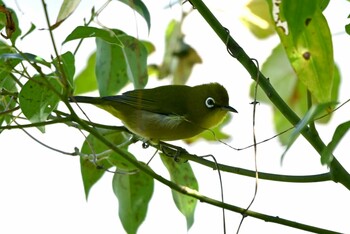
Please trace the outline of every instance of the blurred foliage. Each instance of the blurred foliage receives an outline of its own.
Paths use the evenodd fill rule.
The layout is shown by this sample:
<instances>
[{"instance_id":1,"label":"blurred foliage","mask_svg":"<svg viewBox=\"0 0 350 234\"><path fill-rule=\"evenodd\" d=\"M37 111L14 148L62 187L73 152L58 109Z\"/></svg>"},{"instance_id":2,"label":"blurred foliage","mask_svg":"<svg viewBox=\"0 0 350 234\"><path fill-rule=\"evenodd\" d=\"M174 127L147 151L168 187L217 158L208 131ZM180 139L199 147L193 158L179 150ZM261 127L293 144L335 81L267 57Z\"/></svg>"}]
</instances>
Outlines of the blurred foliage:
<instances>
[{"instance_id":1,"label":"blurred foliage","mask_svg":"<svg viewBox=\"0 0 350 234\"><path fill-rule=\"evenodd\" d=\"M311 102L315 105L325 103L330 104L315 118L328 114L328 116L318 121L325 123L330 119L334 104L338 99L339 88L340 84L340 74L333 58L333 50L332 39L328 25L326 20L322 13L328 4L328 1L319 0L315 1L287 0L279 5L273 5L273 1L268 1L268 7L259 8L260 12L256 10L256 4L264 5L259 1L252 0L247 6L256 17L260 17L266 22L271 22L274 29L280 37L281 43L273 50L271 54L262 66L262 73L269 78L271 83L284 100L299 116L304 116L308 110L308 97L307 92L310 92L312 100ZM277 132L281 132L290 127L290 124L280 111L273 107L274 113L274 121ZM270 104L270 102L261 89L258 93L258 101L264 102ZM280 142L285 145L289 142L290 133L279 135ZM250 94L252 97L255 84L252 84ZM264 30L263 26L260 26L260 30Z\"/></svg>"}]
</instances>

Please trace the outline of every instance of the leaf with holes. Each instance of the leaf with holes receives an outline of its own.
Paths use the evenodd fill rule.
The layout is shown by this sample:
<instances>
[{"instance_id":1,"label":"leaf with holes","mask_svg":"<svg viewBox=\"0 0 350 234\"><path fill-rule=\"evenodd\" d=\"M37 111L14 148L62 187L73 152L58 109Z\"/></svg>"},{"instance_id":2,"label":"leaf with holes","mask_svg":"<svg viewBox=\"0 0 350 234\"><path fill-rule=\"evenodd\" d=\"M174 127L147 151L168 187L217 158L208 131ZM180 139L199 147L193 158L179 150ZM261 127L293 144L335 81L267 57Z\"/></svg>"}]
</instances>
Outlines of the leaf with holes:
<instances>
[{"instance_id":1,"label":"leaf with holes","mask_svg":"<svg viewBox=\"0 0 350 234\"><path fill-rule=\"evenodd\" d=\"M332 96L332 88L334 85L334 64L332 38L330 30L327 21L322 12L328 3L325 1L307 1L307 2L299 0L288 0L279 5L279 12L274 12L272 0L268 1L270 8L270 13L272 17L277 15L276 23L275 27L278 34L285 49L290 62L298 78L307 88L315 99L317 103L325 103L333 101ZM302 18L299 17L299 12L302 8ZM288 23L287 27L282 24Z\"/></svg>"},{"instance_id":2,"label":"leaf with holes","mask_svg":"<svg viewBox=\"0 0 350 234\"><path fill-rule=\"evenodd\" d=\"M46 121L51 112L55 110L57 106L60 99L57 93L62 93L62 87L56 76L50 76L42 77L38 75L27 81L20 91L19 96L20 107L23 113L29 121L33 123L44 122ZM45 126L39 126L38 129L43 132L45 132Z\"/></svg>"},{"instance_id":3,"label":"leaf with holes","mask_svg":"<svg viewBox=\"0 0 350 234\"><path fill-rule=\"evenodd\" d=\"M297 76L290 63L282 44L280 44L273 49L271 54L263 64L261 70L264 75L268 77L271 84L283 99L297 115L302 116L307 112L307 88L301 81L297 79ZM277 108L273 107L274 115L273 114L276 132L282 132L292 126L290 123ZM334 79L331 94L331 100L338 100L340 77L338 66L334 65ZM329 106L329 108L326 108L321 115L329 115L316 121L319 123L326 123L331 118L333 106ZM271 103L265 93L260 87L258 87L257 100L264 103L271 104ZM284 145L288 144L291 132L290 131L278 136L280 142ZM255 82L253 82L250 88L250 97L254 97ZM313 100L317 103L314 97Z\"/></svg>"}]
</instances>

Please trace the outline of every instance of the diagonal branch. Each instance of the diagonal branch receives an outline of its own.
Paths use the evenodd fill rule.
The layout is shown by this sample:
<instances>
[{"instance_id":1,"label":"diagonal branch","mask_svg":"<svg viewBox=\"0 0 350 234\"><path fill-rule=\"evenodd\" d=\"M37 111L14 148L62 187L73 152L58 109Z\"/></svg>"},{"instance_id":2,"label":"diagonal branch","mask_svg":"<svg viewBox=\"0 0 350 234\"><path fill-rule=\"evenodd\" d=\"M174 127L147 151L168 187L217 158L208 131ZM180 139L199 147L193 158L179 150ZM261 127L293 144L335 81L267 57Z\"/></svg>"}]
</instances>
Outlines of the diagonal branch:
<instances>
[{"instance_id":1,"label":"diagonal branch","mask_svg":"<svg viewBox=\"0 0 350 234\"><path fill-rule=\"evenodd\" d=\"M248 72L252 79L256 79L257 72L259 72L259 85L266 94L269 99L291 124L294 126L299 123L300 119L297 115L283 100L272 86L269 81L258 69L253 61L230 35L226 28L224 28L212 13L203 2L202 0L191 0L191 3L198 11L227 47L228 52L242 64ZM335 157L334 158L330 165L330 171L331 177L334 182L339 182L345 186L346 188L350 190L350 175ZM313 147L320 155L325 147L325 145L317 133L311 131L309 127L305 127L301 132L304 137Z\"/></svg>"}]
</instances>

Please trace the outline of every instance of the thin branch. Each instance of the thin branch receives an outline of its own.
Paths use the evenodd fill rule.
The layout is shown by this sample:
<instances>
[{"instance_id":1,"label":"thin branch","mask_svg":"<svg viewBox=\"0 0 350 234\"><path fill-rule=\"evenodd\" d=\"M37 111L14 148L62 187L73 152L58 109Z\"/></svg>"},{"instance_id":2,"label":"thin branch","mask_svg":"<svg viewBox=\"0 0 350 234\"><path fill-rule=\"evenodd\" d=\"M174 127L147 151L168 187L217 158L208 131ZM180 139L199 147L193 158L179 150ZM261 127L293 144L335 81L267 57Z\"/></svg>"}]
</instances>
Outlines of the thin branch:
<instances>
[{"instance_id":1,"label":"thin branch","mask_svg":"<svg viewBox=\"0 0 350 234\"><path fill-rule=\"evenodd\" d=\"M0 126L0 130L11 129L21 129L37 127L45 126L60 123L66 123L70 121L72 121L68 118L59 118L48 121L40 122L28 124L20 124L14 125Z\"/></svg>"},{"instance_id":2,"label":"thin branch","mask_svg":"<svg viewBox=\"0 0 350 234\"><path fill-rule=\"evenodd\" d=\"M42 3L45 15L46 20L48 27L48 29L50 36L52 44L56 58L57 58L59 71L61 76L60 77L63 84L65 88L64 91L67 91L68 83L68 81L65 73L63 67L60 55L59 55L58 51L53 34L51 25L48 13L47 6L45 0L42 0Z\"/></svg>"},{"instance_id":3,"label":"thin branch","mask_svg":"<svg viewBox=\"0 0 350 234\"><path fill-rule=\"evenodd\" d=\"M73 153L63 151L59 149L52 147L44 143L33 136L27 131L25 129L21 128L22 131L28 136L36 142L41 145L53 151L57 152L61 154L72 156L77 156L76 152L71 152Z\"/></svg>"},{"instance_id":4,"label":"thin branch","mask_svg":"<svg viewBox=\"0 0 350 234\"><path fill-rule=\"evenodd\" d=\"M204 155L206 156L201 156L201 158L210 157L213 159L215 165L216 165L216 169L218 173L219 180L220 186L221 202L224 203L224 191L222 178L220 169L217 166L218 164L216 158L212 155ZM226 220L225 209L223 208L222 207L223 225L224 234L226 234Z\"/></svg>"},{"instance_id":5,"label":"thin branch","mask_svg":"<svg viewBox=\"0 0 350 234\"><path fill-rule=\"evenodd\" d=\"M84 18L84 26L86 26L90 25L90 24L94 19L96 15L94 7L93 7L91 11L91 15L89 20L86 23ZM81 38L78 43L78 44L73 53L75 55L76 55L82 43L85 38Z\"/></svg>"},{"instance_id":6,"label":"thin branch","mask_svg":"<svg viewBox=\"0 0 350 234\"><path fill-rule=\"evenodd\" d=\"M178 155L179 159L184 161L189 160L203 165L211 168L215 170L218 169L222 171L255 178L256 176L256 172L251 170L226 165L218 163L217 165L213 162L197 156L197 155L187 153L186 151L182 151L184 152ZM330 181L331 177L330 173L319 174L315 175L304 175L300 176L286 175L259 172L259 178L262 179L280 182L304 183L308 183ZM79 126L80 121L89 126L100 128L109 129L113 129L117 131L122 131L131 134L124 126L113 126L100 124L80 119L77 123L75 116L70 116L66 113L58 111L54 111L61 116L65 116L65 118L59 119L55 122L53 121L45 122L51 124L62 122L65 123L70 123L70 121L76 122L78 125L72 125L76 127ZM20 125L26 127L33 127L37 124L31 124L27 125ZM7 129L14 128L18 128L15 126L3 126ZM161 150L160 145L151 145L159 150ZM171 148L177 149L178 148L169 144Z\"/></svg>"},{"instance_id":7,"label":"thin branch","mask_svg":"<svg viewBox=\"0 0 350 234\"><path fill-rule=\"evenodd\" d=\"M258 186L259 176L257 160L257 149L256 130L255 124L256 122L256 113L257 97L259 81L259 72L257 72L255 80L256 80L256 83L254 88L254 92L253 111L252 132L253 137L254 153L254 157L255 177L255 186L253 198L252 197L251 201L246 209L246 211L248 211L254 202L256 198L258 190ZM237 234L238 234L242 225L244 220L247 217L243 214L242 213L242 218L239 225L237 229ZM254 59L251 59L256 62L257 66L258 68L259 66L258 60Z\"/></svg>"},{"instance_id":8,"label":"thin branch","mask_svg":"<svg viewBox=\"0 0 350 234\"><path fill-rule=\"evenodd\" d=\"M259 178L261 179L279 182L300 183L306 183L323 182L331 180L331 175L329 172L327 173L312 175L304 175L300 176L288 175L275 174L269 173L259 172ZM218 163L217 165L211 161L201 158L196 155L190 154L185 152L177 156L181 160L187 160L191 161L207 166L211 168L216 169L227 172L245 176L255 178L256 176L256 172L252 170L245 169L237 167L230 166L223 164Z\"/></svg>"},{"instance_id":9,"label":"thin branch","mask_svg":"<svg viewBox=\"0 0 350 234\"><path fill-rule=\"evenodd\" d=\"M201 201L212 205L243 214L270 222L276 223L292 227L303 230L320 233L337 233L337 232L308 225L285 219L280 218L249 210L247 211L243 208L222 202L202 195L195 191L172 182L166 179L149 168L146 164L142 163L131 157L113 144L113 143L109 141L93 128L92 128L78 117L72 109L72 118L79 124L88 132L95 137L112 150L118 154L137 168L155 179L165 185L172 189L181 193L195 198Z\"/></svg>"},{"instance_id":10,"label":"thin branch","mask_svg":"<svg viewBox=\"0 0 350 234\"><path fill-rule=\"evenodd\" d=\"M327 173L315 175L306 175L300 176L284 175L267 173L259 172L259 178L262 179L281 182L306 183L315 182L322 182L331 180L331 176L330 173ZM179 159L185 160L189 160L209 167L213 169L218 169L227 172L250 177L255 177L255 171L245 169L226 165L217 163L217 165L211 161L204 159L192 154L186 153L178 155ZM71 121L76 122L74 117L68 117L68 115L64 118L61 117L48 121L28 124L16 125L0 126L0 130L9 129L22 129L36 127L45 126L60 123L70 123ZM85 125L101 128L110 129L114 129L117 131L122 131L130 133L125 127L121 126L112 126L100 124L95 123L79 119L78 124L83 121ZM58 112L62 115L66 114L62 112Z\"/></svg>"},{"instance_id":11,"label":"thin branch","mask_svg":"<svg viewBox=\"0 0 350 234\"><path fill-rule=\"evenodd\" d=\"M163 142L158 145L150 145L153 147L161 151L163 150L162 145L166 145L167 152L165 153L166 155L176 157L177 160L182 162L191 161L198 163L211 168L214 170L218 170L254 178L256 177L256 172L251 170L230 166L223 164L217 163L207 160L202 157L189 153L184 149L180 147ZM307 183L322 182L331 180L331 174L327 173L314 175L305 175L299 176L287 175L273 174L269 173L259 172L259 178L262 179L280 182L299 183Z\"/></svg>"},{"instance_id":12,"label":"thin branch","mask_svg":"<svg viewBox=\"0 0 350 234\"><path fill-rule=\"evenodd\" d=\"M217 165L213 162L197 156L197 155L187 153L184 149L183 153L178 155L179 159L184 161L189 160L209 167L215 170L218 169L222 171L255 178L256 176L256 172L251 170L226 165L217 163ZM319 182L330 181L331 177L330 173L319 174L315 175L304 175L300 176L286 175L259 172L259 178L262 179L280 182L305 183ZM100 128L109 129L114 129L118 131L128 132L126 133L133 134L123 126L113 126L100 124L84 120L77 117L75 113L70 116L69 114L56 110L57 115L65 117L67 121L61 121L68 123L71 121L78 124L73 126L78 127L80 122L84 122L84 125L89 126ZM161 150L159 145L151 145L159 150ZM31 123L30 125L21 125L27 127L34 127ZM178 147L173 146L167 143L172 148L177 149ZM47 123L53 124L54 122L51 121ZM62 120L66 120L63 117ZM10 126L6 128L12 128ZM55 121L59 122L58 120Z\"/></svg>"},{"instance_id":13,"label":"thin branch","mask_svg":"<svg viewBox=\"0 0 350 234\"><path fill-rule=\"evenodd\" d=\"M4 111L0 112L0 117L2 115L6 115L20 109L20 107L18 106L15 107L11 109L8 109ZM1 125L0 128L1 130Z\"/></svg>"}]
</instances>

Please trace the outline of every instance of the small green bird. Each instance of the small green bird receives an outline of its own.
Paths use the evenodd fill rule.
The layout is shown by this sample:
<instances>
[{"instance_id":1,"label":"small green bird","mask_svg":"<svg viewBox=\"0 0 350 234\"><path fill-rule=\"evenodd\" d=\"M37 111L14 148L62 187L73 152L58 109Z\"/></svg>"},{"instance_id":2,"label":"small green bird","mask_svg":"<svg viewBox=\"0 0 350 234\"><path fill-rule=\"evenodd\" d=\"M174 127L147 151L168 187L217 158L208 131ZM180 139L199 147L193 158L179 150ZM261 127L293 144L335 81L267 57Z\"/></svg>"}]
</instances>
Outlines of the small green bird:
<instances>
[{"instance_id":1,"label":"small green bird","mask_svg":"<svg viewBox=\"0 0 350 234\"><path fill-rule=\"evenodd\" d=\"M192 87L183 85L172 85L162 86L150 89L138 89L126 92L121 95L100 97L74 96L70 98L70 102L86 103L93 104L109 112L122 121L127 129L139 136L144 140L153 142L179 140L189 138L215 126L220 123L228 112L237 112L235 109L229 106L229 97L225 88L221 85L217 83L210 83Z\"/></svg>"}]
</instances>

